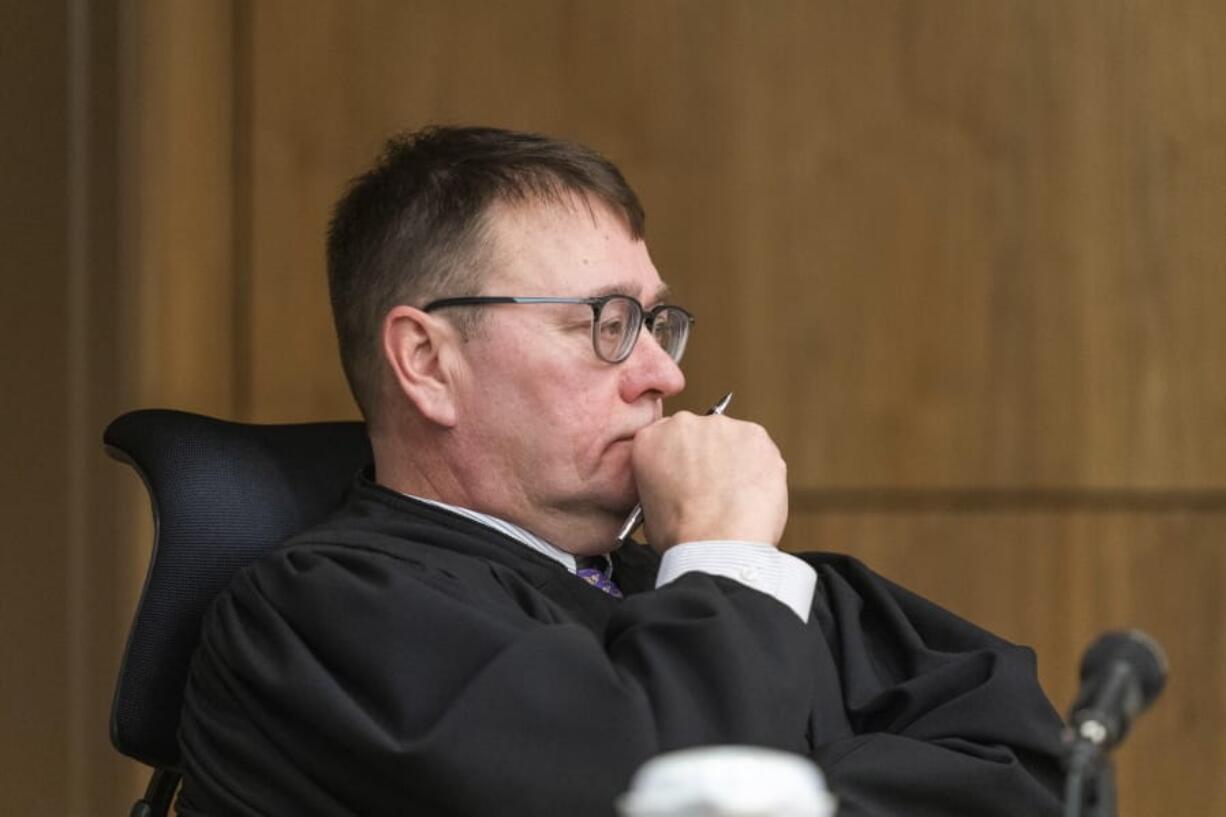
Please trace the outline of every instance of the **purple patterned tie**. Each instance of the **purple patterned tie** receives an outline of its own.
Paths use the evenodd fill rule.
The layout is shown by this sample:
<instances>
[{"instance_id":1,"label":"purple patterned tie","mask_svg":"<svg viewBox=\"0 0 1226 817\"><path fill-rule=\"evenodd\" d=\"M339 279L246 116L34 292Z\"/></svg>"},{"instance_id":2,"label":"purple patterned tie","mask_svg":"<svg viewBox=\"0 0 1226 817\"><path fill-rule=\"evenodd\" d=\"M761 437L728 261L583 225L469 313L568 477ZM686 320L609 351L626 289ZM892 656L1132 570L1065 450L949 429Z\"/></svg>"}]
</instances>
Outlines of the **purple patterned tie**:
<instances>
[{"instance_id":1,"label":"purple patterned tie","mask_svg":"<svg viewBox=\"0 0 1226 817\"><path fill-rule=\"evenodd\" d=\"M575 574L583 580L615 598L622 598L623 594L613 581L602 569L593 567L578 567Z\"/></svg>"}]
</instances>

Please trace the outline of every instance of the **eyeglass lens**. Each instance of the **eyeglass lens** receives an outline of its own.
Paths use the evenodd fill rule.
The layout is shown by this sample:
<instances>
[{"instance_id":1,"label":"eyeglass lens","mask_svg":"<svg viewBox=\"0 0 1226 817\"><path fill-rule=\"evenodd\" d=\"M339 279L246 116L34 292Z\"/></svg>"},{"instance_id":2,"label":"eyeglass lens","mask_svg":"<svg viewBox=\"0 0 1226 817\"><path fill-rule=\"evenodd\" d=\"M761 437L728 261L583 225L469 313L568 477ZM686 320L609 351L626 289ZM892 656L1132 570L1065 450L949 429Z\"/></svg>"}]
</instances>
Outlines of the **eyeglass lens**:
<instances>
[{"instance_id":1,"label":"eyeglass lens","mask_svg":"<svg viewBox=\"0 0 1226 817\"><path fill-rule=\"evenodd\" d=\"M652 328L652 333L656 341L670 356L675 362L679 362L684 352L690 328L690 319L684 312L675 308L666 308L657 313Z\"/></svg>"},{"instance_id":2,"label":"eyeglass lens","mask_svg":"<svg viewBox=\"0 0 1226 817\"><path fill-rule=\"evenodd\" d=\"M600 309L593 327L593 340L598 356L609 362L620 362L629 356L638 338L644 319L644 314L638 302L628 297L612 297ZM656 313L651 329L652 337L674 361L679 361L684 351L689 329L689 318L678 308L665 308Z\"/></svg>"}]
</instances>

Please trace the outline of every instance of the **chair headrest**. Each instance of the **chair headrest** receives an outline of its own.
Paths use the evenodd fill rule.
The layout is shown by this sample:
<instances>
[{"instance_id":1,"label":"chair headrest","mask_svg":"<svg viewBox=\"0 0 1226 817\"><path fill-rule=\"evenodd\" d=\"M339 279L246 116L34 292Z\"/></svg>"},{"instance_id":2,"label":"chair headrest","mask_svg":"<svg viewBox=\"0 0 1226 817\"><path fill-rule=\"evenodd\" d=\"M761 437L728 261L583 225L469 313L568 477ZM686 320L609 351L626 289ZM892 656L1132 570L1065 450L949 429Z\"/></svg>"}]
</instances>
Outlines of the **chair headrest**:
<instances>
[{"instance_id":1,"label":"chair headrest","mask_svg":"<svg viewBox=\"0 0 1226 817\"><path fill-rule=\"evenodd\" d=\"M155 520L155 540L146 579L128 639L112 706L111 739L119 752L158 768L176 768L179 761L177 734L184 687L204 611L237 570L292 535L320 521L339 506L356 473L372 461L364 424L353 421L286 425L254 425L229 422L178 411L154 409L131 412L114 420L103 434L108 453L138 469L148 488Z\"/></svg>"}]
</instances>

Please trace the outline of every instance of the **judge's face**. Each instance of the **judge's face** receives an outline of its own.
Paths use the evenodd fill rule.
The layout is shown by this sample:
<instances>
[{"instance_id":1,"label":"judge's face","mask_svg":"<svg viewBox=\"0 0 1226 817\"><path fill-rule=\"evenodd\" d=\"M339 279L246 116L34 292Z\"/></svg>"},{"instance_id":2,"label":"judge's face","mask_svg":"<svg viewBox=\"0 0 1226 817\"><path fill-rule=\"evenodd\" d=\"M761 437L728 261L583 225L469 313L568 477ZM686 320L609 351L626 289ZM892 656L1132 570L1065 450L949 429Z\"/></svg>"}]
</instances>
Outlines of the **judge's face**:
<instances>
[{"instance_id":1,"label":"judge's face","mask_svg":"<svg viewBox=\"0 0 1226 817\"><path fill-rule=\"evenodd\" d=\"M681 369L644 329L628 359L615 365L597 358L591 339L592 308L581 304L528 304L484 306L477 330L463 347L465 372L459 383L457 428L471 447L465 456L481 464L481 494L472 503L518 523L578 554L611 550L616 530L637 499L629 455L635 432L662 416L662 401L685 387ZM662 301L666 291L643 242L632 238L623 220L603 204L575 199L568 204L528 204L496 206L490 221L493 251L481 295L591 297L609 294L631 295L649 309Z\"/></svg>"}]
</instances>

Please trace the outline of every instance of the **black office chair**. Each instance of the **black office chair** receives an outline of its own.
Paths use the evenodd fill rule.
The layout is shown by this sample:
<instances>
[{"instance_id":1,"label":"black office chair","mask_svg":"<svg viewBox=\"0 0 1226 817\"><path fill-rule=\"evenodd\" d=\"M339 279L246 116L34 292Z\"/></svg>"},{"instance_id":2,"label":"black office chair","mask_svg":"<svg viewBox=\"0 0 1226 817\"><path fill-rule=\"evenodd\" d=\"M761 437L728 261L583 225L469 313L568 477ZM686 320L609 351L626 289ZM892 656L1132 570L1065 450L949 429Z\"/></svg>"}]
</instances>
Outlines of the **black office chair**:
<instances>
[{"instance_id":1,"label":"black office chair","mask_svg":"<svg viewBox=\"0 0 1226 817\"><path fill-rule=\"evenodd\" d=\"M177 736L183 692L203 613L236 571L289 536L321 520L340 503L355 474L372 460L364 425L355 421L288 425L255 425L227 422L184 412L154 409L131 412L113 420L102 436L109 455L137 469L149 490L154 518L154 543L147 574L121 665L111 713L111 742L122 753L155 768L145 796L133 805L131 817L162 817L170 807L180 778Z\"/></svg>"}]
</instances>

